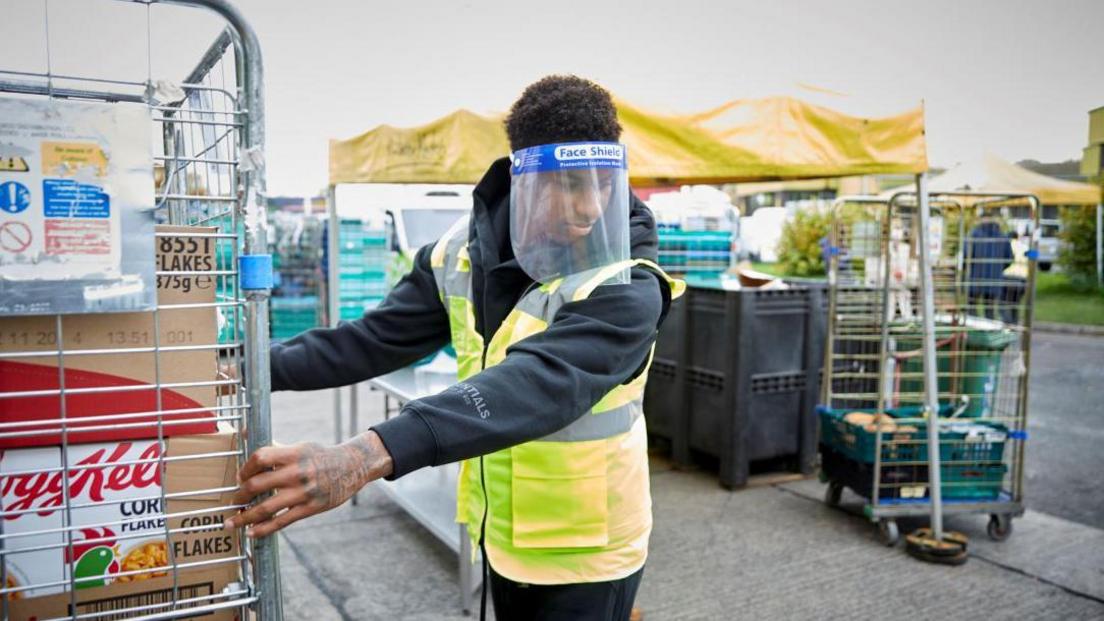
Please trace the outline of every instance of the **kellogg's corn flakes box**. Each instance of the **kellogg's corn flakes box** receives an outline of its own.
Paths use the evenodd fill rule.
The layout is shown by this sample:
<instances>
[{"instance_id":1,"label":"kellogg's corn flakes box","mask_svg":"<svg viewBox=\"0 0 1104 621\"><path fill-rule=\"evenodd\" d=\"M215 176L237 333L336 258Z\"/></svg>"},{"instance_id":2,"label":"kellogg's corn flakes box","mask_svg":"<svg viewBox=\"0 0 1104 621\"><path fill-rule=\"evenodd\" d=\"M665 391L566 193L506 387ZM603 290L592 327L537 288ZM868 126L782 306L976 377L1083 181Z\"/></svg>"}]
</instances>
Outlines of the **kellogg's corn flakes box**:
<instances>
[{"instance_id":1,"label":"kellogg's corn flakes box","mask_svg":"<svg viewBox=\"0 0 1104 621\"><path fill-rule=\"evenodd\" d=\"M239 551L236 531L223 530L223 519L234 511L228 510L237 466L235 433L227 432L166 438L164 455L157 439L71 445L65 454L59 446L4 450L0 458L0 501L7 554L5 596L13 608L13 619L30 618L58 605L59 614L70 614L70 589L75 587L80 612L112 610L172 601L173 566L180 599L216 593L236 579ZM218 559L228 562L196 566L197 562ZM27 610L27 617L19 617L19 610Z\"/></svg>"}]
</instances>

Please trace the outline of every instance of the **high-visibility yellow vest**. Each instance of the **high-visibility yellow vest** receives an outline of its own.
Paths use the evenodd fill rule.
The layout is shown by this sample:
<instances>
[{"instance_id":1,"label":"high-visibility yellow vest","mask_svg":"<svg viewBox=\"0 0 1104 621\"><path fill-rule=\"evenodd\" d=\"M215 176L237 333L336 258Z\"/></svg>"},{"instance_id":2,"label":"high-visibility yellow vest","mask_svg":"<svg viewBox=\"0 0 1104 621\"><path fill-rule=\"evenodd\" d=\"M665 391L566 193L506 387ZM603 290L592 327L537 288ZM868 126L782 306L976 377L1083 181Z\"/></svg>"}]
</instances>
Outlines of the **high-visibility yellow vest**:
<instances>
[{"instance_id":1,"label":"high-visibility yellow vest","mask_svg":"<svg viewBox=\"0 0 1104 621\"><path fill-rule=\"evenodd\" d=\"M491 566L501 575L518 583L559 584L616 580L632 574L644 565L652 522L647 457L647 441L642 406L647 367L636 378L611 390L587 413L563 429L545 437L463 462L458 483L457 521L467 525L475 547L486 507L485 550ZM468 248L468 218L464 218L440 239L431 255L431 267L448 314L460 381L503 361L509 346L546 329L562 304L587 298L598 286L616 274L635 265L647 266L661 276L671 289L673 299L683 294L685 282L668 277L656 264L643 260L630 260L565 277L530 290L519 301L490 340L484 356L484 340L476 330Z\"/></svg>"}]
</instances>

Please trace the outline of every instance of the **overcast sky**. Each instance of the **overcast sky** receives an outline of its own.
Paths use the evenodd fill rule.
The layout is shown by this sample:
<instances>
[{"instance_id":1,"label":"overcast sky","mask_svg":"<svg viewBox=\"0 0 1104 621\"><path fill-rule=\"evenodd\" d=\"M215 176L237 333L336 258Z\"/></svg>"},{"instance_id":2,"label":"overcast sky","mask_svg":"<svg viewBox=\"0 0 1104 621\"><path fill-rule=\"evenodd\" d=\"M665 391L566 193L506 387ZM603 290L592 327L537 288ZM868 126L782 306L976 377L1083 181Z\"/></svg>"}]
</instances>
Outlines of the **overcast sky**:
<instances>
[{"instance_id":1,"label":"overcast sky","mask_svg":"<svg viewBox=\"0 0 1104 621\"><path fill-rule=\"evenodd\" d=\"M695 112L735 98L788 94L859 115L888 115L925 102L930 163L945 167L989 151L1009 159L1061 160L1078 157L1087 140L1087 111L1104 104L1104 0L976 1L803 0L737 1L651 0L627 3L560 0L556 2L340 1L238 0L237 4L260 36L266 67L268 185L271 194L313 194L326 184L328 138L348 138L383 123L400 126L419 125L461 107L481 112L505 110L527 84L550 72L569 72L591 78L626 100L658 111ZM218 21L200 12L156 4L148 10L153 56L147 63L147 7L108 0L2 0L0 68L43 71L46 66L46 13L49 17L50 62L54 71L109 78L144 79L152 71L154 78L182 79L220 29Z\"/></svg>"}]
</instances>

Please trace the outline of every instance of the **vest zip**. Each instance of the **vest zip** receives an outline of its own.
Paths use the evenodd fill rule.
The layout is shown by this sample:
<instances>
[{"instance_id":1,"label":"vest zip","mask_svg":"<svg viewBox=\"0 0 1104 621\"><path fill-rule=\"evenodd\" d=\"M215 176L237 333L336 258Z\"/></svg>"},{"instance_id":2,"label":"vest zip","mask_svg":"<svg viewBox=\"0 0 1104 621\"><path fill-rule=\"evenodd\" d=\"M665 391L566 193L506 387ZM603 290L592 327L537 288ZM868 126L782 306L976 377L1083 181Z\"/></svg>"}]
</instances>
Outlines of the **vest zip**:
<instances>
[{"instance_id":1,"label":"vest zip","mask_svg":"<svg viewBox=\"0 0 1104 621\"><path fill-rule=\"evenodd\" d=\"M489 574L488 569L488 560L485 545L485 530L489 507L489 503L485 481L484 462L484 456L480 455L479 460L481 489L484 503L480 526L479 545L481 555L482 575L480 617L480 621L486 621L486 604ZM485 369L487 347L486 341L482 351L481 370Z\"/></svg>"},{"instance_id":2,"label":"vest zip","mask_svg":"<svg viewBox=\"0 0 1104 621\"><path fill-rule=\"evenodd\" d=\"M480 481L484 504L480 526L479 545L482 563L482 575L480 617L480 621L486 621L486 601L489 576L488 568L489 564L485 546L485 535L486 523L489 511L489 502L485 480L484 463L484 457L482 454L479 458L480 474ZM484 346L482 351L480 371L485 370L487 352L494 335L489 339L484 335ZM534 280L518 299L518 303L538 284ZM483 322L484 331L487 325L484 311Z\"/></svg>"}]
</instances>

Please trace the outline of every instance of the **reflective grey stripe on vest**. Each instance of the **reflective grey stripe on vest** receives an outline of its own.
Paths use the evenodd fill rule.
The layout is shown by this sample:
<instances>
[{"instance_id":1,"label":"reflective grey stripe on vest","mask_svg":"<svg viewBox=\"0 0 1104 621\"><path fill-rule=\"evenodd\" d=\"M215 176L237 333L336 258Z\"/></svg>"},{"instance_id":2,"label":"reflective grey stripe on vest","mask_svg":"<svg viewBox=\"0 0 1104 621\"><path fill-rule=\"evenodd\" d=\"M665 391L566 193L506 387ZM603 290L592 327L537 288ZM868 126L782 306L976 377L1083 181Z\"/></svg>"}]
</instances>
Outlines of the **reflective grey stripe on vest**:
<instances>
[{"instance_id":1,"label":"reflective grey stripe on vest","mask_svg":"<svg viewBox=\"0 0 1104 621\"><path fill-rule=\"evenodd\" d=\"M570 442L602 439L628 432L639 417L643 415L642 397L624 405L599 413L588 411L565 428L538 439L542 441ZM574 299L576 291L591 280L597 270L592 270L565 277L559 286L551 293L546 293L538 288L531 291L518 302L517 309L530 315L537 317L550 324L561 307Z\"/></svg>"},{"instance_id":2,"label":"reflective grey stripe on vest","mask_svg":"<svg viewBox=\"0 0 1104 621\"><path fill-rule=\"evenodd\" d=\"M536 288L523 297L516 306L519 310L541 319L550 324L556 313L563 305L573 301L577 291L592 279L600 268L590 270L574 274L563 278L559 286L552 293L547 293Z\"/></svg>"},{"instance_id":3,"label":"reflective grey stripe on vest","mask_svg":"<svg viewBox=\"0 0 1104 621\"><path fill-rule=\"evenodd\" d=\"M637 399L619 407L600 413L588 412L563 429L538 439L542 441L569 442L602 439L611 437L628 432L639 417L643 415L642 399Z\"/></svg>"},{"instance_id":4,"label":"reflective grey stripe on vest","mask_svg":"<svg viewBox=\"0 0 1104 621\"><path fill-rule=\"evenodd\" d=\"M467 245L468 239L470 217L465 216L446 232L447 238L443 238L439 243L446 243L446 248L443 266L432 270L442 301L448 296L463 296L471 300L471 284L470 271L464 272L457 269L459 261L460 250Z\"/></svg>"}]
</instances>

